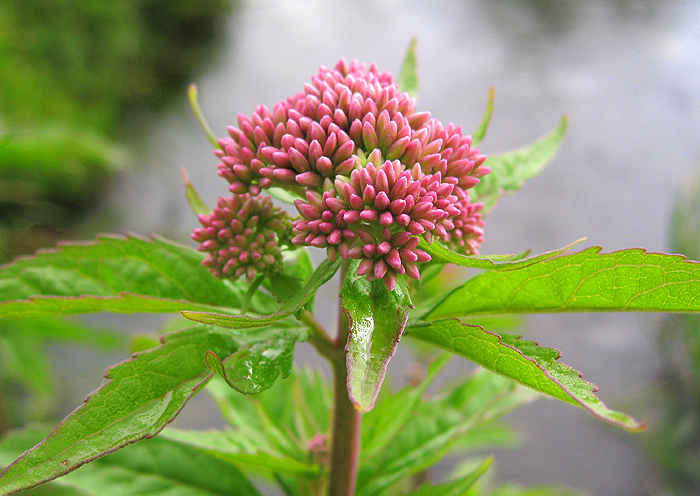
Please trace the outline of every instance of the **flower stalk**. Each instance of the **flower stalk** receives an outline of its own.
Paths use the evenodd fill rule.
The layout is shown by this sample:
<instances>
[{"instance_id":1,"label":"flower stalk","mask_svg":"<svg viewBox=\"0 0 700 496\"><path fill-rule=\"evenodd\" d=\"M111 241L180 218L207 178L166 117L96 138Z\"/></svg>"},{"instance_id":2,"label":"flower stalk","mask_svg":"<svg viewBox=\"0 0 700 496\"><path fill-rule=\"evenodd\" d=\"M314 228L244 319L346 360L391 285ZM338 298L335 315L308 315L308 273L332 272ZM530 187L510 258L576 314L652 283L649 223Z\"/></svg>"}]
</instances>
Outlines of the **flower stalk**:
<instances>
[{"instance_id":1,"label":"flower stalk","mask_svg":"<svg viewBox=\"0 0 700 496\"><path fill-rule=\"evenodd\" d=\"M350 400L347 387L348 375L346 357L346 345L350 331L350 324L348 316L344 309L339 304L338 315L338 327L335 339L335 351L331 364L333 370L334 392L334 404L331 440L330 472L329 477L329 496L351 496L355 494L355 488L359 463L361 426L362 414ZM347 272L349 263L345 262L341 268L341 286Z\"/></svg>"}]
</instances>

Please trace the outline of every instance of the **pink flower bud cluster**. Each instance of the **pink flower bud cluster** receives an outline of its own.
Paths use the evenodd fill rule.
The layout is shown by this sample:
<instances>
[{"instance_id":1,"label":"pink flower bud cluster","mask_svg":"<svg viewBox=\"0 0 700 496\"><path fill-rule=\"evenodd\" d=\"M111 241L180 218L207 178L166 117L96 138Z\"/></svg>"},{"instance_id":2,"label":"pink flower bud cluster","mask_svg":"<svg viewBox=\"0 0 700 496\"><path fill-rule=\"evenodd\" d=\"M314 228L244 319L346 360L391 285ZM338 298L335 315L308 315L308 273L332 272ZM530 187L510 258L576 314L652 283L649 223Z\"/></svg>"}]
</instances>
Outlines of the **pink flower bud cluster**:
<instances>
[{"instance_id":1,"label":"pink flower bud cluster","mask_svg":"<svg viewBox=\"0 0 700 496\"><path fill-rule=\"evenodd\" d=\"M273 273L281 269L282 259L281 244L288 244L288 239L291 228L291 220L287 213L272 205L271 197L265 196L252 197L246 194L225 198L219 197L216 207L211 214L198 217L203 227L194 230L191 238L200 243L199 250L208 253L203 263L217 277L237 278L243 276L250 282L260 273Z\"/></svg>"},{"instance_id":2,"label":"pink flower bud cluster","mask_svg":"<svg viewBox=\"0 0 700 496\"><path fill-rule=\"evenodd\" d=\"M333 69L322 68L303 91L269 109L260 105L250 117L238 114L238 127L228 127L229 137L219 140L219 175L228 180L230 193L254 197L273 185L302 194L295 204L302 217L294 221L293 244L326 248L329 257L360 260L358 274L371 279L382 279L389 289L394 289L399 273L419 278L417 264L430 260L429 255L417 247L421 236L429 242L436 238L465 253L477 253L483 238L482 204L471 202L468 192L490 169L482 165L487 157L471 146L471 136L464 136L460 127L444 126L427 112L416 112L416 100L398 89L391 75L357 62L340 61Z\"/></svg>"}]
</instances>

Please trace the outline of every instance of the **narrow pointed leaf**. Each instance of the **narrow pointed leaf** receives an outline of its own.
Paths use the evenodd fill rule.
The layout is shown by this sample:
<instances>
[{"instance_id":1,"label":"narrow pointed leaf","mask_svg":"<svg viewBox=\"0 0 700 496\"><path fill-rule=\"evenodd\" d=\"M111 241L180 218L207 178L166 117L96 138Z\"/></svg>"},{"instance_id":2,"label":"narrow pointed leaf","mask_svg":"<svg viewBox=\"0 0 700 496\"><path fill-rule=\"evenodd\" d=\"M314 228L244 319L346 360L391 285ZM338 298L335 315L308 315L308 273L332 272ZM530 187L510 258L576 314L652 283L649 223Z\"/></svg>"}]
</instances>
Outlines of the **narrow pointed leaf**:
<instances>
[{"instance_id":1,"label":"narrow pointed leaf","mask_svg":"<svg viewBox=\"0 0 700 496\"><path fill-rule=\"evenodd\" d=\"M204 132L212 145L216 148L220 148L218 141L205 118L198 101L198 87L192 83L188 89L188 95L193 112Z\"/></svg>"},{"instance_id":2,"label":"narrow pointed leaf","mask_svg":"<svg viewBox=\"0 0 700 496\"><path fill-rule=\"evenodd\" d=\"M628 430L641 430L644 426L625 414L608 409L593 393L598 390L594 385L582 379L579 372L559 362L560 354L557 350L541 347L534 342L522 340L515 336L490 333L481 327L462 324L457 319L449 319L434 322L426 325L411 327L408 336L434 344L466 358L492 371L514 380L535 390L571 404L582 407L598 418Z\"/></svg>"},{"instance_id":3,"label":"narrow pointed leaf","mask_svg":"<svg viewBox=\"0 0 700 496\"><path fill-rule=\"evenodd\" d=\"M186 169L182 168L182 178L185 189L185 194L188 204L195 215L208 215L214 210L207 206L201 198L191 181Z\"/></svg>"},{"instance_id":4,"label":"narrow pointed leaf","mask_svg":"<svg viewBox=\"0 0 700 496\"><path fill-rule=\"evenodd\" d=\"M35 256L20 258L0 269L0 317L7 317L55 314L71 314L103 311L122 312L171 312L190 309L238 308L245 290L244 284L219 280L211 275L201 264L204 256L195 250L159 238L147 239L131 235L125 236L100 236L95 243L62 244L58 249L41 252Z\"/></svg>"},{"instance_id":5,"label":"narrow pointed leaf","mask_svg":"<svg viewBox=\"0 0 700 496\"><path fill-rule=\"evenodd\" d=\"M483 476L492 464L493 459L489 457L472 472L465 476L457 480L435 485L427 483L415 490L410 492L405 496L464 496L469 489Z\"/></svg>"},{"instance_id":6,"label":"narrow pointed leaf","mask_svg":"<svg viewBox=\"0 0 700 496\"><path fill-rule=\"evenodd\" d=\"M478 146L482 142L486 135L491 118L493 113L494 101L495 90L492 86L489 91L487 106L482 121L476 131L472 135L472 146Z\"/></svg>"},{"instance_id":7,"label":"narrow pointed leaf","mask_svg":"<svg viewBox=\"0 0 700 496\"><path fill-rule=\"evenodd\" d=\"M417 97L419 86L419 78L417 72L417 61L415 51L417 43L417 38L414 37L411 41L407 52L404 58L401 70L398 79L398 84L400 91L405 91L413 98Z\"/></svg>"},{"instance_id":8,"label":"narrow pointed leaf","mask_svg":"<svg viewBox=\"0 0 700 496\"><path fill-rule=\"evenodd\" d=\"M420 247L431 255L432 262L443 263L454 263L465 267L488 270L507 271L521 269L540 262L550 259L567 251L584 240L584 238L576 241L565 247L528 258L520 260L510 260L511 257L501 257L467 256L451 251L436 240L430 245L421 238L421 242ZM505 258L505 260L499 260L499 258Z\"/></svg>"},{"instance_id":9,"label":"narrow pointed leaf","mask_svg":"<svg viewBox=\"0 0 700 496\"><path fill-rule=\"evenodd\" d=\"M279 453L266 451L266 446L251 446L244 442L241 442L239 434L230 430L223 430L193 431L168 428L159 436L195 447L222 459L260 469L312 478L318 477L321 472L319 466L305 463Z\"/></svg>"},{"instance_id":10,"label":"narrow pointed leaf","mask_svg":"<svg viewBox=\"0 0 700 496\"><path fill-rule=\"evenodd\" d=\"M372 409L385 375L388 362L394 354L408 318L408 313L412 305L407 284L403 277L399 277L396 287L392 292L386 289L382 280L368 282L365 277L356 275L357 262L350 266L341 290L342 306L349 316L350 332L347 349L348 389L351 401L361 410L366 412Z\"/></svg>"},{"instance_id":11,"label":"narrow pointed leaf","mask_svg":"<svg viewBox=\"0 0 700 496\"><path fill-rule=\"evenodd\" d=\"M488 272L475 277L453 291L423 318L429 320L468 315L487 314L551 312L611 311L700 312L700 263L689 261L681 256L645 252L641 249L629 249L611 253L600 253L601 247L593 247L578 253L563 255L518 270L503 272Z\"/></svg>"},{"instance_id":12,"label":"narrow pointed leaf","mask_svg":"<svg viewBox=\"0 0 700 496\"><path fill-rule=\"evenodd\" d=\"M564 116L555 130L537 142L527 147L502 154L489 156L485 164L492 168L492 173L485 176L480 181L471 191L472 201L485 203L483 211L488 212L505 192L513 192L518 190L525 182L538 174L552 159L559 147L565 135L568 123Z\"/></svg>"},{"instance_id":13,"label":"narrow pointed leaf","mask_svg":"<svg viewBox=\"0 0 700 496\"><path fill-rule=\"evenodd\" d=\"M190 398L202 389L212 376L205 363L205 352L210 351L228 358L242 347L231 331L203 326L196 326L164 336L162 346L136 355L132 358L107 370L105 384L86 399L86 403L72 413L43 441L17 460L0 475L0 494L11 494L68 473L84 464L139 440L155 435L178 414ZM251 340L243 345L251 345Z\"/></svg>"},{"instance_id":14,"label":"narrow pointed leaf","mask_svg":"<svg viewBox=\"0 0 700 496\"><path fill-rule=\"evenodd\" d=\"M332 278L342 263L342 258L338 258L334 261L325 260L321 263L303 288L287 300L279 311L261 316L233 315L210 312L185 311L181 314L190 320L211 325L237 329L266 326L281 319L291 316L303 307L315 294L318 289Z\"/></svg>"},{"instance_id":15,"label":"narrow pointed leaf","mask_svg":"<svg viewBox=\"0 0 700 496\"><path fill-rule=\"evenodd\" d=\"M376 453L382 451L392 439L414 415L415 411L425 392L437 376L449 362L452 357L449 353L445 353L431 364L423 381L417 386L408 386L397 392L382 399L374 409L363 417L362 436L362 448L363 456L370 458Z\"/></svg>"},{"instance_id":16,"label":"narrow pointed leaf","mask_svg":"<svg viewBox=\"0 0 700 496\"><path fill-rule=\"evenodd\" d=\"M461 441L488 423L530 400L533 394L523 394L525 389L508 379L480 369L465 380L460 382L448 395L441 395L435 398L423 398L416 412L384 449L366 456L365 452L361 452L361 461L358 476L357 496L379 496L390 493L391 488L412 475L434 465L457 449L462 449Z\"/></svg>"}]
</instances>

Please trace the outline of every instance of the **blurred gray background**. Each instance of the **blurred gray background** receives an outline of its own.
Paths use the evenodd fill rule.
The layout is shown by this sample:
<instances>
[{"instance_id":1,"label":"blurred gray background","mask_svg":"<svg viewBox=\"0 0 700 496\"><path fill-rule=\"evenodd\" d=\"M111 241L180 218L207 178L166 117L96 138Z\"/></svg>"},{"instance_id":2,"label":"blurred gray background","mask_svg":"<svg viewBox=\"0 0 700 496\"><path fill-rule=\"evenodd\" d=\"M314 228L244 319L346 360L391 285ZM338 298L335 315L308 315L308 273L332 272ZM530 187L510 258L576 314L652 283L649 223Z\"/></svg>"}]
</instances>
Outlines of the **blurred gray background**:
<instances>
[{"instance_id":1,"label":"blurred gray background","mask_svg":"<svg viewBox=\"0 0 700 496\"><path fill-rule=\"evenodd\" d=\"M388 0L359 1L335 0L319 1L244 0L226 24L224 40L212 62L197 80L202 108L216 134L223 137L227 125L235 124L238 111L249 115L257 104L270 105L300 90L321 65L331 66L340 58L376 62L382 71L397 72L411 37L417 36L420 81L419 110L430 110L435 118L462 125L467 133L480 123L490 86L496 87L495 114L481 150L490 155L525 145L554 128L563 113L571 119L568 135L554 162L517 194L503 199L487 220L483 254L550 251L587 235L586 245L601 245L608 251L636 246L659 252L668 249L668 224L675 190L700 163L700 2L673 0L641 1L453 0L427 2ZM542 399L509 416L511 424L524 433L524 443L518 449L498 451L496 461L499 478L527 484L563 484L599 495L658 495L659 483L651 463L640 447L648 435L614 431L575 408ZM190 244L189 233L198 224L185 203L179 172L185 166L203 198L210 204L227 192L227 183L216 175L217 159L191 113L184 92L178 103L161 113L151 131L142 136L136 167L123 174L107 200L118 213L118 229L147 234L156 232ZM653 426L656 419L653 408L659 366L655 351L659 319L658 315L573 314L530 318L520 332L526 337L563 351L563 361L600 386L599 397L613 408L624 409ZM218 418L189 405L179 425L216 425ZM120 316L125 327L145 328L149 324ZM469 368L465 361L453 362L452 373L465 373ZM85 372L83 395L97 386ZM389 369L399 370L405 352L397 355ZM301 360L315 359L302 347ZM79 363L64 363L63 368L82 367Z\"/></svg>"}]
</instances>

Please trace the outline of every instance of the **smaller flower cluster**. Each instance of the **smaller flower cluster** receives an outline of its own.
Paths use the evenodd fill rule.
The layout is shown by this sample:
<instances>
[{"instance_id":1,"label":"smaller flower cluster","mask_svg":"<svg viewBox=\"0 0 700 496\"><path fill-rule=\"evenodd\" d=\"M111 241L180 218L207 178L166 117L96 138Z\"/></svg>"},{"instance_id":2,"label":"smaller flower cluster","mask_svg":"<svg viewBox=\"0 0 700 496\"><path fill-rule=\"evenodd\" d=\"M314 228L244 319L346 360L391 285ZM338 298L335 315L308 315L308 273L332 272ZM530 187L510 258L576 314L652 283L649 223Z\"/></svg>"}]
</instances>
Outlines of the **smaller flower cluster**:
<instances>
[{"instance_id":1,"label":"smaller flower cluster","mask_svg":"<svg viewBox=\"0 0 700 496\"><path fill-rule=\"evenodd\" d=\"M225 198L219 197L216 207L211 214L198 216L203 227L194 230L191 238L200 243L198 250L208 253L203 263L217 277L237 278L243 276L250 282L259 274L276 272L281 269L282 259L281 245L289 243L289 233L291 229L291 221L287 213L273 205L270 197L266 196L251 197L248 193Z\"/></svg>"}]
</instances>

